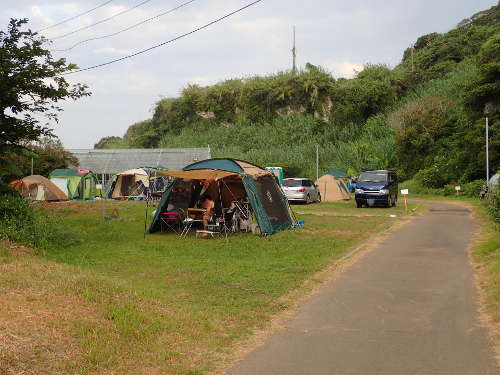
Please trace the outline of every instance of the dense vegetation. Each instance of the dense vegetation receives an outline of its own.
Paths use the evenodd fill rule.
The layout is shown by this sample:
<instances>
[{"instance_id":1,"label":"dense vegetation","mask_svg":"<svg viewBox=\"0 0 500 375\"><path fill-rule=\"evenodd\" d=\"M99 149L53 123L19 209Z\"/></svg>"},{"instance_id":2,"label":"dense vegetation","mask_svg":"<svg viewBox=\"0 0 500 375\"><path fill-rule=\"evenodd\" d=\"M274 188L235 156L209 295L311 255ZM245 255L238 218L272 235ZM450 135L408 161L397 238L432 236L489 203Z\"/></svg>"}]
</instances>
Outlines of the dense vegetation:
<instances>
[{"instance_id":1,"label":"dense vegetation","mask_svg":"<svg viewBox=\"0 0 500 375\"><path fill-rule=\"evenodd\" d=\"M485 113L490 117L490 157L492 170L500 166L499 79L500 9L496 6L461 22L456 28L445 34L434 33L420 37L404 54L402 62L394 68L370 63L352 79L337 79L320 67L309 64L299 72L283 72L263 77L230 80L206 87L190 85L184 89L180 97L160 100L151 119L131 125L123 137L106 137L97 144L97 148L127 147L138 148L165 147L203 147L210 143L214 155L238 157L264 165L284 165L290 173L314 177L316 144L320 149L320 172L335 166L355 173L364 167L396 168L404 179L411 178L418 172L430 176L434 188L453 182L464 182L484 177L485 162L484 129Z\"/></svg>"},{"instance_id":2,"label":"dense vegetation","mask_svg":"<svg viewBox=\"0 0 500 375\"><path fill-rule=\"evenodd\" d=\"M70 99L75 100L81 97L90 95L85 85L78 84L71 84L62 76L78 68L76 65L68 63L65 59L54 59L50 51L44 48L48 40L30 29L25 30L28 19L11 19L6 31L0 30L0 184L3 178L7 180L13 175L19 175L20 170L16 170L18 159L30 157L31 151L27 144L33 141L38 141L44 137L53 137L53 131L48 122L58 120L58 115L62 110L58 104L62 101Z\"/></svg>"}]
</instances>

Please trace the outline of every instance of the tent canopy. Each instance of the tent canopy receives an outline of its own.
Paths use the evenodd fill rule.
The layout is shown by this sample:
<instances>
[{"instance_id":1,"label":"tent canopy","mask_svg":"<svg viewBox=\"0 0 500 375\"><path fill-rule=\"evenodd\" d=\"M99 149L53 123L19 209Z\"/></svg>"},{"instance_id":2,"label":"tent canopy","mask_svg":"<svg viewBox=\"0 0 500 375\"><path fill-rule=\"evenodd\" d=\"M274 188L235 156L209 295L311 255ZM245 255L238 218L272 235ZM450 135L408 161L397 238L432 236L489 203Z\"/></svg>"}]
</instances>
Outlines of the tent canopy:
<instances>
[{"instance_id":1,"label":"tent canopy","mask_svg":"<svg viewBox=\"0 0 500 375\"><path fill-rule=\"evenodd\" d=\"M238 174L244 174L256 177L259 176L272 175L272 173L254 164L248 162L235 159L225 158L214 158L212 159L205 160L191 164L183 168L184 171L206 169L218 170L223 171L232 172Z\"/></svg>"},{"instance_id":2,"label":"tent canopy","mask_svg":"<svg viewBox=\"0 0 500 375\"><path fill-rule=\"evenodd\" d=\"M209 180L210 178L215 180L230 176L239 175L238 173L219 170L207 169L201 169L193 170L195 169L187 171L180 171L162 170L158 172L160 173L169 176L178 178L200 180L205 179Z\"/></svg>"},{"instance_id":3,"label":"tent canopy","mask_svg":"<svg viewBox=\"0 0 500 375\"><path fill-rule=\"evenodd\" d=\"M349 178L350 176L346 173L341 170L336 168L332 168L323 175L330 175L339 178Z\"/></svg>"},{"instance_id":4,"label":"tent canopy","mask_svg":"<svg viewBox=\"0 0 500 375\"><path fill-rule=\"evenodd\" d=\"M48 179L39 175L32 175L24 178L12 181L10 185L17 190L25 197L32 200L42 200L49 201L64 200L68 199L67 195Z\"/></svg>"},{"instance_id":5,"label":"tent canopy","mask_svg":"<svg viewBox=\"0 0 500 375\"><path fill-rule=\"evenodd\" d=\"M160 173L176 178L163 195L149 229L150 234L160 230L160 214L166 210L185 210L191 207L200 199L202 186L207 185L207 193L217 201L221 208L227 208L232 201L243 199L247 200L263 234L271 235L279 231L293 227L294 221L288 202L272 173L256 165L239 160L218 158L205 160L189 165L181 171L164 170Z\"/></svg>"}]
</instances>

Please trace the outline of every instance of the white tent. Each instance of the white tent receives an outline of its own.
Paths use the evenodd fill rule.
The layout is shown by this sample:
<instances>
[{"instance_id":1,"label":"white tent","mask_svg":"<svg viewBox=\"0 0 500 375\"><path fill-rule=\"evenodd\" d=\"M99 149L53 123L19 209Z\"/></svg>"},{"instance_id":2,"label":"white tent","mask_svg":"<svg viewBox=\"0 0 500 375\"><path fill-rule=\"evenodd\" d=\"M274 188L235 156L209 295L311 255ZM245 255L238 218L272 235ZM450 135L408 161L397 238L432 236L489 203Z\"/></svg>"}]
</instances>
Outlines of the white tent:
<instances>
[{"instance_id":1,"label":"white tent","mask_svg":"<svg viewBox=\"0 0 500 375\"><path fill-rule=\"evenodd\" d=\"M491 192L495 193L499 191L499 184L500 174L498 173L496 173L496 174L492 176L488 182L488 190Z\"/></svg>"}]
</instances>

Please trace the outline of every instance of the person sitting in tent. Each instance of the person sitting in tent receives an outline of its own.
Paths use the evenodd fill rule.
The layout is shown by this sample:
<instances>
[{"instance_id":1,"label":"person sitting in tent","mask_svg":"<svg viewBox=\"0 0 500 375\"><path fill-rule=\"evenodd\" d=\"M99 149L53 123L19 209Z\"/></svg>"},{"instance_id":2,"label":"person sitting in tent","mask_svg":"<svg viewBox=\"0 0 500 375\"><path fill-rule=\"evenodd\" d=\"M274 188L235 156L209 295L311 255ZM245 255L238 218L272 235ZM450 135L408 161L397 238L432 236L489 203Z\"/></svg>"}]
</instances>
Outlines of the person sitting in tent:
<instances>
[{"instance_id":1,"label":"person sitting in tent","mask_svg":"<svg viewBox=\"0 0 500 375\"><path fill-rule=\"evenodd\" d=\"M203 220L203 225L205 229L207 228L209 223L212 219L213 215L214 215L215 203L208 194L206 194L202 197L201 204L201 208L205 209L202 220Z\"/></svg>"}]
</instances>

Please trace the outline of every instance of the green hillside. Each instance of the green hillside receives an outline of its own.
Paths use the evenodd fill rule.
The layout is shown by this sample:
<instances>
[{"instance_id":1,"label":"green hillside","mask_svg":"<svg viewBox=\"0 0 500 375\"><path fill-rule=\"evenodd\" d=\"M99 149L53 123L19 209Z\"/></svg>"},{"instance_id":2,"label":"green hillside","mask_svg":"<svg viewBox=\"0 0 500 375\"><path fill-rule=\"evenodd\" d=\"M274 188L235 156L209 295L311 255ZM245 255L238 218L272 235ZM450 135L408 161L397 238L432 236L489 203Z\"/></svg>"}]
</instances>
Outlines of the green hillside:
<instances>
[{"instance_id":1,"label":"green hillside","mask_svg":"<svg viewBox=\"0 0 500 375\"><path fill-rule=\"evenodd\" d=\"M335 79L323 68L310 64L298 72L287 71L262 77L229 80L207 87L188 85L179 97L159 100L151 119L131 125L123 137L107 137L96 143L95 148L131 147L138 148L165 147L204 147L210 144L214 156L237 157L263 165L283 165L289 174L314 177L316 144L320 150L320 172L335 166L355 173L363 168L395 168L403 178L416 177L436 187L452 182L462 182L483 178L485 165L484 116L490 117L490 159L492 168L500 167L500 9L498 5L460 22L456 28L444 34L434 33L420 37L412 47L404 51L402 62L394 68L377 64L369 64L352 79Z\"/></svg>"}]
</instances>

